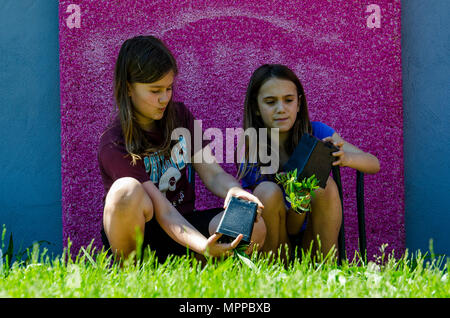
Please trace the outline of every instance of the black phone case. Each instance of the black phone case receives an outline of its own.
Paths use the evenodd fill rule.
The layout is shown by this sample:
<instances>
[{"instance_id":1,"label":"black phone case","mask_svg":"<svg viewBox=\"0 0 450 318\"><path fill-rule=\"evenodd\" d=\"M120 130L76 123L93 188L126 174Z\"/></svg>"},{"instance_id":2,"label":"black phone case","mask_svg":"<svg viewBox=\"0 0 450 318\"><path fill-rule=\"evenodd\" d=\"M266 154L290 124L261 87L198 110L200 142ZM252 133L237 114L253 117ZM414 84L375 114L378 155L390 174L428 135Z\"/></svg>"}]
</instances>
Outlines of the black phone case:
<instances>
[{"instance_id":1,"label":"black phone case","mask_svg":"<svg viewBox=\"0 0 450 318\"><path fill-rule=\"evenodd\" d=\"M302 180L310 177L314 174L318 180L320 188L325 188L328 177L332 167L332 162L337 159L331 155L334 152L339 151L339 149L329 142L326 143L309 134L304 133L300 141L287 163L283 167L283 171L288 172L297 169L298 180Z\"/></svg>"},{"instance_id":2,"label":"black phone case","mask_svg":"<svg viewBox=\"0 0 450 318\"><path fill-rule=\"evenodd\" d=\"M226 236L224 239L220 238L222 242L233 240L240 234L243 234L243 239L240 241L250 243L251 236L257 211L257 203L252 202L234 197L232 197L223 215L216 232L221 233Z\"/></svg>"}]
</instances>

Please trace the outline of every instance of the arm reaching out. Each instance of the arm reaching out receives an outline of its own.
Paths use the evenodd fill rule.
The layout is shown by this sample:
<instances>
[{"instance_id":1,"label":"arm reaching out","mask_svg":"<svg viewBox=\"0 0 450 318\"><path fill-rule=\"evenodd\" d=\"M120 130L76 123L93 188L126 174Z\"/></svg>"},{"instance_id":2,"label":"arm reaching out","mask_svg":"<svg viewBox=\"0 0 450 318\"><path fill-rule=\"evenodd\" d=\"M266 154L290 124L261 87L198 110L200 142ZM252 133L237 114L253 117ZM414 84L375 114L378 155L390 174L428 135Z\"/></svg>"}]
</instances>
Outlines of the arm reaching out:
<instances>
[{"instance_id":1,"label":"arm reaching out","mask_svg":"<svg viewBox=\"0 0 450 318\"><path fill-rule=\"evenodd\" d=\"M143 187L150 197L154 207L154 213L157 221L163 229L170 237L183 246L187 246L194 251L203 255L217 257L215 256L229 255L234 248L239 244L243 236L239 235L232 243L218 243L218 240L221 236L221 234L214 234L207 239L185 219L175 208L151 181L148 181L143 183Z\"/></svg>"},{"instance_id":2,"label":"arm reaching out","mask_svg":"<svg viewBox=\"0 0 450 318\"><path fill-rule=\"evenodd\" d=\"M216 195L224 199L224 208L225 210L232 196L233 196L253 202L257 204L258 214L262 213L264 207L260 200L257 197L243 189L238 181L231 175L224 171L215 159L209 146L203 147L204 156L211 159L207 160L210 162L194 163L194 168L207 188L209 190Z\"/></svg>"},{"instance_id":3,"label":"arm reaching out","mask_svg":"<svg viewBox=\"0 0 450 318\"><path fill-rule=\"evenodd\" d=\"M338 165L342 167L350 167L360 171L364 173L370 174L374 174L378 172L380 168L379 160L373 155L369 153L365 152L353 145L347 142L335 132L331 137L327 137L321 140L327 142L332 142L335 146L339 148L339 151L333 153L332 155L338 158L333 164L334 166Z\"/></svg>"}]
</instances>

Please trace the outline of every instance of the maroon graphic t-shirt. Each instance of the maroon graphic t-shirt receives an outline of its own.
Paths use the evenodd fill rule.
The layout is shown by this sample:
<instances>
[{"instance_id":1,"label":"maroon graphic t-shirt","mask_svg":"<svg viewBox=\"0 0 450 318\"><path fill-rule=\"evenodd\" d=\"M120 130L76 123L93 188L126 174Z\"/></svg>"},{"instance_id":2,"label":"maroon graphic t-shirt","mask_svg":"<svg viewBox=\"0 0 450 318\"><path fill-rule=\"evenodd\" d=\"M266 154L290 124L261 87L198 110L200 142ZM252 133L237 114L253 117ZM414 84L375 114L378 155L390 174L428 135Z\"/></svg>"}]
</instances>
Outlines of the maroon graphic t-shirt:
<instances>
[{"instance_id":1,"label":"maroon graphic t-shirt","mask_svg":"<svg viewBox=\"0 0 450 318\"><path fill-rule=\"evenodd\" d=\"M143 160L137 160L135 165L132 164L131 156L127 153L124 142L124 138L118 116L110 123L101 137L98 154L98 160L104 187L103 203L112 184L118 179L124 177L132 177L143 183L151 180L181 214L193 212L195 203L194 172L192 164L187 160L190 146L194 149L194 117L187 107L182 103L172 103L176 111L177 128L186 128L190 135L181 135L172 147L170 157L165 157L157 151L147 156L141 156ZM157 145L161 144L163 137L163 131L146 132L146 137L153 144ZM202 147L206 146L210 141L202 141Z\"/></svg>"}]
</instances>

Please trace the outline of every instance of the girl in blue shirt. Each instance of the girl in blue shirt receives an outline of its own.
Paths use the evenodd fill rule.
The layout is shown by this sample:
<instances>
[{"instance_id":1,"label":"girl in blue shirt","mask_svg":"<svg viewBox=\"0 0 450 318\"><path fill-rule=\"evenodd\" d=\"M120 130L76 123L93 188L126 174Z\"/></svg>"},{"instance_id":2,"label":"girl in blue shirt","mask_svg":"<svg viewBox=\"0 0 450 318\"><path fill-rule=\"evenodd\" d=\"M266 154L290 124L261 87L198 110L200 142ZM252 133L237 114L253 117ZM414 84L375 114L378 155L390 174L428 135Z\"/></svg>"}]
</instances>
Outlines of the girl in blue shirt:
<instances>
[{"instance_id":1,"label":"girl in blue shirt","mask_svg":"<svg viewBox=\"0 0 450 318\"><path fill-rule=\"evenodd\" d=\"M346 166L356 169L364 173L371 174L378 172L380 167L378 159L374 156L345 141L334 129L321 122L310 121L304 89L298 77L287 66L276 64L267 64L258 68L252 75L247 90L244 108L244 130L253 127L259 132L259 128L279 128L279 144L275 145L269 141L271 148L278 150L280 168L287 162L304 132L309 133L324 141L330 141L340 150L332 154L337 158L333 165ZM326 255L333 246L337 247L338 236L342 220L341 204L337 186L332 177L328 178L325 189L320 188L315 191L315 196L311 202L311 212L299 214L293 211L285 200L282 188L274 182L274 175L265 175L260 173L261 162L251 163L248 144L246 142L245 163L239 166L238 173L243 187L253 190L253 194L258 197L264 206L262 215L266 224L267 232L262 251L271 252L276 252L280 246L291 248L291 241L302 236L300 246L305 250L313 247L312 253L320 252ZM318 236L320 240L320 245L316 243ZM258 140L258 145L261 145L262 140Z\"/></svg>"}]
</instances>

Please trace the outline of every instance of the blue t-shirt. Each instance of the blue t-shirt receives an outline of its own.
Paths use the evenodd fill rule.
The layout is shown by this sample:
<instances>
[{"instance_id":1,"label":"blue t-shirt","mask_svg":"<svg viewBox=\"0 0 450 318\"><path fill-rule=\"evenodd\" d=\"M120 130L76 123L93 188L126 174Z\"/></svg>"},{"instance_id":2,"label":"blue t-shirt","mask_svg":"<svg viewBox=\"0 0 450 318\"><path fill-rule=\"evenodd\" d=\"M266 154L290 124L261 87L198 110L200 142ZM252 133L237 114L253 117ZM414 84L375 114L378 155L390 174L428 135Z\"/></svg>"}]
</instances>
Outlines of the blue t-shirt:
<instances>
[{"instance_id":1,"label":"blue t-shirt","mask_svg":"<svg viewBox=\"0 0 450 318\"><path fill-rule=\"evenodd\" d=\"M268 179L264 175L260 175L259 171L259 167L255 165L249 169L249 167L247 167L248 172L245 175L241 180L242 188L251 188ZM332 136L335 130L327 125L321 122L315 121L311 121L313 136L321 140L327 137ZM241 162L241 170L244 164Z\"/></svg>"}]
</instances>

